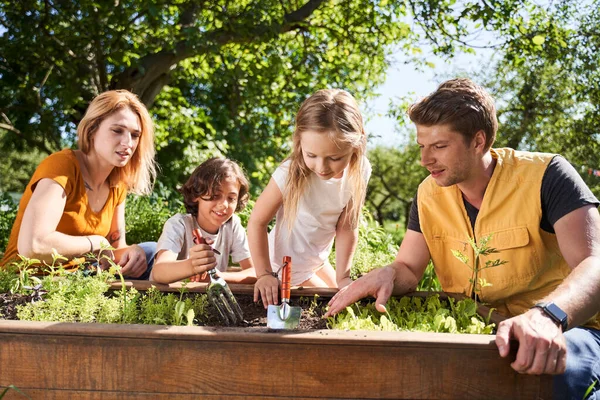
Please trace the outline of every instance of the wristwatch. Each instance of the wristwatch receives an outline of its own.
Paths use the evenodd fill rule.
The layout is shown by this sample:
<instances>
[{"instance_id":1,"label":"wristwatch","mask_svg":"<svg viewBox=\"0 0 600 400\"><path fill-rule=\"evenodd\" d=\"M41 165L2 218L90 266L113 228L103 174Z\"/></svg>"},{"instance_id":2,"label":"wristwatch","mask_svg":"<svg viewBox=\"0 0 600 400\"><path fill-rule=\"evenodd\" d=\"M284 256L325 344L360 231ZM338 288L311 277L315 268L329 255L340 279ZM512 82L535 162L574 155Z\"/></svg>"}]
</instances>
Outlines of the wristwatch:
<instances>
[{"instance_id":1,"label":"wristwatch","mask_svg":"<svg viewBox=\"0 0 600 400\"><path fill-rule=\"evenodd\" d=\"M552 302L541 302L534 305L534 308L539 308L548 316L554 321L562 327L562 331L566 332L568 325L568 318L566 313L562 309Z\"/></svg>"}]
</instances>

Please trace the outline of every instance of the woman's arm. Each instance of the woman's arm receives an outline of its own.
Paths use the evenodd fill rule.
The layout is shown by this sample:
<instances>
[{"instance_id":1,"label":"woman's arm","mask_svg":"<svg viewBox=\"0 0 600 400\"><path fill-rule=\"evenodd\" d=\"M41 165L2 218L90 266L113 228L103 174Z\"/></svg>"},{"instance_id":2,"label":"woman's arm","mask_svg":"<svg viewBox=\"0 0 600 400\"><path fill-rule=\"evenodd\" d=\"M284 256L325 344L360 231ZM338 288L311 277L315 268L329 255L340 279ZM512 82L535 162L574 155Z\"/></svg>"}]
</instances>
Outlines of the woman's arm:
<instances>
[{"instance_id":1,"label":"woman's arm","mask_svg":"<svg viewBox=\"0 0 600 400\"><path fill-rule=\"evenodd\" d=\"M272 177L267 186L257 200L249 220L247 229L249 246L253 261L255 266L257 279L254 292L254 302L258 301L259 293L265 308L270 304L278 304L278 282L277 278L271 275L272 271L269 255L268 234L268 225L275 215L283 201L282 193Z\"/></svg>"},{"instance_id":2,"label":"woman's arm","mask_svg":"<svg viewBox=\"0 0 600 400\"><path fill-rule=\"evenodd\" d=\"M108 241L103 237L98 235L74 236L61 233L56 230L64 211L66 203L66 193L62 186L52 179L44 178L38 182L23 215L18 238L18 253L26 257L36 258L42 261L52 262L53 248L59 254L69 258L97 250L102 246L109 246Z\"/></svg>"},{"instance_id":3,"label":"woman's arm","mask_svg":"<svg viewBox=\"0 0 600 400\"><path fill-rule=\"evenodd\" d=\"M358 239L358 227L352 227L347 216L347 206L340 215L336 229L336 237L335 241L336 251L336 279L339 290L351 283L350 272L353 256L355 252Z\"/></svg>"}]
</instances>

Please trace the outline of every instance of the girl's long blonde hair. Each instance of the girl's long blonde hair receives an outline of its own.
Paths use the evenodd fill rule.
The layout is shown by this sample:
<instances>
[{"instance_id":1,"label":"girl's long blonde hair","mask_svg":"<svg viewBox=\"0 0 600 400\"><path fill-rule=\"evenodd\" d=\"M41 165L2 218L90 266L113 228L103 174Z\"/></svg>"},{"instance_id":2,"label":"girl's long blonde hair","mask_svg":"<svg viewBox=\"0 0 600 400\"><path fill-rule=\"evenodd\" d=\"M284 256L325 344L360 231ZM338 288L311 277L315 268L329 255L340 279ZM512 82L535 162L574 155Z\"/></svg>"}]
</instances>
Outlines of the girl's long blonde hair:
<instances>
[{"instance_id":1,"label":"girl's long blonde hair","mask_svg":"<svg viewBox=\"0 0 600 400\"><path fill-rule=\"evenodd\" d=\"M156 173L154 138L154 126L151 118L146 108L134 94L126 90L111 90L103 93L94 98L77 128L78 138L78 147L83 153L88 154L92 148L94 135L103 120L113 113L124 108L128 108L138 116L140 121L141 133L139 143L129 162L124 167L115 167L108 178L111 183L123 183L129 192L140 194L147 194L151 193Z\"/></svg>"},{"instance_id":2,"label":"girl's long blonde hair","mask_svg":"<svg viewBox=\"0 0 600 400\"><path fill-rule=\"evenodd\" d=\"M353 227L357 226L361 210L366 194L367 185L364 179L366 144L366 135L364 129L362 116L357 103L353 96L344 90L334 89L327 89L318 91L303 102L297 114L295 128L292 138L292 151L289 157L290 166L283 197L284 218L290 230L295 220L300 199L308 183L308 178L312 172L306 165L303 158L301 144L301 137L303 132L309 131L321 133L338 145L347 144L354 149L347 169L349 186L354 189L346 209L346 216Z\"/></svg>"}]
</instances>

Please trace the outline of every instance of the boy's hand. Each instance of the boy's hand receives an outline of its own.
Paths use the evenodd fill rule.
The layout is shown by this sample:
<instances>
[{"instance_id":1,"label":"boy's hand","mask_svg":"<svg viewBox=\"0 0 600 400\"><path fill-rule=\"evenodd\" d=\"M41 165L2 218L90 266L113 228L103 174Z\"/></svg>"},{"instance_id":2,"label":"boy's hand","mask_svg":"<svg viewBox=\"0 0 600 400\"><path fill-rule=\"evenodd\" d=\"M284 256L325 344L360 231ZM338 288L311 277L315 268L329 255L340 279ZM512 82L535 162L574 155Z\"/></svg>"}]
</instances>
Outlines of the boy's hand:
<instances>
[{"instance_id":1,"label":"boy's hand","mask_svg":"<svg viewBox=\"0 0 600 400\"><path fill-rule=\"evenodd\" d=\"M194 275L189 278L191 282L208 282L209 280L209 276L207 272L205 272L203 273Z\"/></svg>"},{"instance_id":2,"label":"boy's hand","mask_svg":"<svg viewBox=\"0 0 600 400\"><path fill-rule=\"evenodd\" d=\"M192 266L192 271L194 275L203 273L215 267L216 263L215 253L214 253L210 244L196 244L190 249L189 254L189 258L191 262Z\"/></svg>"},{"instance_id":3,"label":"boy's hand","mask_svg":"<svg viewBox=\"0 0 600 400\"><path fill-rule=\"evenodd\" d=\"M266 273L257 278L254 289L254 302L258 302L259 296L262 300L265 309L270 305L274 305L278 304L279 282L277 278L270 273Z\"/></svg>"}]
</instances>

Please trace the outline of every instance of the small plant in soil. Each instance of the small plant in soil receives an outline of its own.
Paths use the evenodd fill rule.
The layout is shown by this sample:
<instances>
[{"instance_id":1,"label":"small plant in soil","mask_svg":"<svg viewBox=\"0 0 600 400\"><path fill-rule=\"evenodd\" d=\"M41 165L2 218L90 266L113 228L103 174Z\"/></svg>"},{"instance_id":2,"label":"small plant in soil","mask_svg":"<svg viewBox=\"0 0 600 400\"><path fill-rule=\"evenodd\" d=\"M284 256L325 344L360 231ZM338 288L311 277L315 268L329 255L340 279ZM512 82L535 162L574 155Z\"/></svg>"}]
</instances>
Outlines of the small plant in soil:
<instances>
[{"instance_id":1,"label":"small plant in soil","mask_svg":"<svg viewBox=\"0 0 600 400\"><path fill-rule=\"evenodd\" d=\"M372 302L366 303L356 303L334 317L329 318L328 326L333 329L357 330L398 331L413 331L436 332L482 334L492 334L496 325L489 322L491 313L484 318L477 313L477 303L469 298L457 301L451 297L443 301L437 293L424 298L414 297L390 298L386 305L387 312L383 314L378 312Z\"/></svg>"},{"instance_id":2,"label":"small plant in soil","mask_svg":"<svg viewBox=\"0 0 600 400\"><path fill-rule=\"evenodd\" d=\"M127 288L117 266L109 260L110 270L83 268L94 260L82 262L83 267L74 272L67 272L61 264L63 260L57 257L50 267L46 266L47 275L35 278L28 272L23 272L23 265L32 266L31 260L22 260L21 265L0 271L0 284L7 293L0 294L0 308L1 318L40 321L116 323L176 325L223 326L204 294L190 293L184 285L179 293L163 293L154 288L142 293L133 288ZM426 299L406 297L399 299L390 299L387 313L383 315L377 312L372 304L363 301L355 304L344 312L327 320L323 319L328 299L316 296L310 297L292 298L292 304L302 306L302 314L299 329L367 329L396 331L401 330L418 330L442 332L491 333L494 325L476 314L476 304L470 299L458 301L452 299L442 300L436 295ZM266 328L266 312L261 302L255 304L251 295L235 295L242 308L245 320L240 326L248 328ZM111 290L110 285L116 278L123 282L121 289Z\"/></svg>"},{"instance_id":3,"label":"small plant in soil","mask_svg":"<svg viewBox=\"0 0 600 400\"><path fill-rule=\"evenodd\" d=\"M481 293L482 288L492 286L492 283L488 282L484 279L480 278L479 275L482 270L499 266L507 263L507 261L498 259L486 261L482 267L481 262L481 257L496 253L500 253L498 249L487 246L492 237L491 233L490 235L483 237L476 241L472 238L468 238L468 241L474 251L474 261L472 265L469 259L465 254L458 250L452 250L453 255L471 269L472 273L471 277L469 280L470 286L467 295L477 301Z\"/></svg>"}]
</instances>

